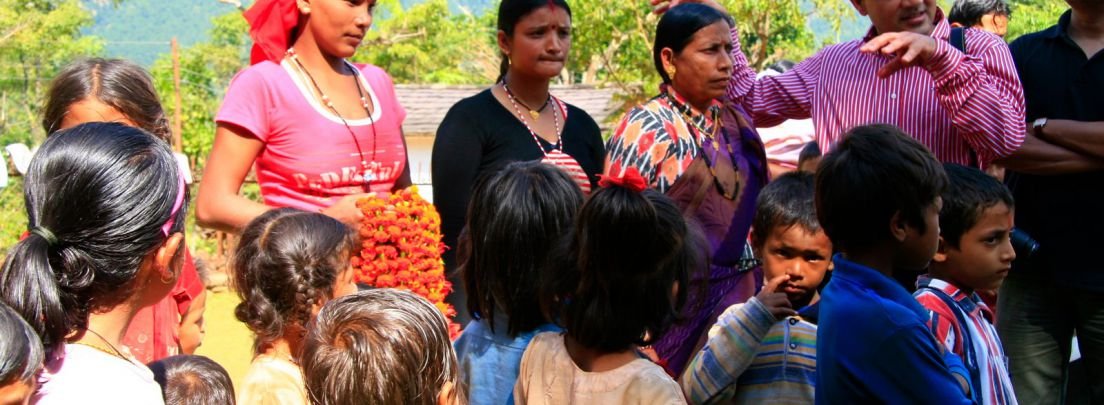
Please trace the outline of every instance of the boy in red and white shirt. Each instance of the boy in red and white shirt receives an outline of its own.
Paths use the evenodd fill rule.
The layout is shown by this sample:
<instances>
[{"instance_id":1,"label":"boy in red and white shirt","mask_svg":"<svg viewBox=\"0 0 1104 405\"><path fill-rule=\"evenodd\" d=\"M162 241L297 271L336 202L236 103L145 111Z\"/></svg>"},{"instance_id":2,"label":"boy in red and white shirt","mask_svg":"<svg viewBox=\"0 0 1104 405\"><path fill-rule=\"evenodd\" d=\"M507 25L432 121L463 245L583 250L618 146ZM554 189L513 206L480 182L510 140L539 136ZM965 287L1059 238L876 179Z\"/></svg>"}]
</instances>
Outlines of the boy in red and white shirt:
<instances>
[{"instance_id":1,"label":"boy in red and white shirt","mask_svg":"<svg viewBox=\"0 0 1104 405\"><path fill-rule=\"evenodd\" d=\"M921 276L917 283L916 299L931 312L929 326L934 334L947 348L960 356L970 374L971 395L977 404L1017 404L1003 349L993 322L993 313L977 294L976 290L997 290L1007 275L1016 256L1009 238L1013 227L1014 202L1010 192L1003 184L979 170L953 164L944 164L950 185L942 197L944 205L940 214L940 244L927 275Z\"/></svg>"}]
</instances>

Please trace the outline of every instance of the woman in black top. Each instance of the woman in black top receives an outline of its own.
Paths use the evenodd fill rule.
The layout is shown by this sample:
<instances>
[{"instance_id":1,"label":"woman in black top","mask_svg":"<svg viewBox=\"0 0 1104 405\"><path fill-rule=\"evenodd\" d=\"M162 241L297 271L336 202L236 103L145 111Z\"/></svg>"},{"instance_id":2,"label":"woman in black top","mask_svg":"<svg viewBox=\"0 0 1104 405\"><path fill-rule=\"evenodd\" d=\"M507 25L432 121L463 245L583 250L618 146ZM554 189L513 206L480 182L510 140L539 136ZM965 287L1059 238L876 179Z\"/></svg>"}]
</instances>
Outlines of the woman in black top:
<instances>
[{"instance_id":1,"label":"woman in black top","mask_svg":"<svg viewBox=\"0 0 1104 405\"><path fill-rule=\"evenodd\" d=\"M496 85L453 106L438 129L432 153L432 178L434 202L441 215L445 242L450 248L444 258L455 290L448 300L457 308L459 322L467 322L466 298L460 278L454 274L456 242L463 226L472 188L480 177L496 172L510 162L541 160L563 169L586 191L593 187L604 163L604 146L598 126L592 118L582 110L561 101L549 93L550 81L561 74L570 48L571 36L570 9L564 0L504 0L498 9L498 44L503 55L501 74Z\"/></svg>"}]
</instances>

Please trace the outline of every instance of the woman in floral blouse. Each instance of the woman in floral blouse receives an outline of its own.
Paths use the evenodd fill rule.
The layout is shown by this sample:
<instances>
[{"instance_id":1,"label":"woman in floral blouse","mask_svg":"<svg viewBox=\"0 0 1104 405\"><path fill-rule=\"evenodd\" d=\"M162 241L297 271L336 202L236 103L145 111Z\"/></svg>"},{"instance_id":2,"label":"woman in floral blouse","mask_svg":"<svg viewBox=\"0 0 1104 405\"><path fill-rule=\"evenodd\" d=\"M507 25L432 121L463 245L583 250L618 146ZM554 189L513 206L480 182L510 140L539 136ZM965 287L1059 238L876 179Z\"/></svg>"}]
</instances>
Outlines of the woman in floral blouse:
<instances>
[{"instance_id":1,"label":"woman in floral blouse","mask_svg":"<svg viewBox=\"0 0 1104 405\"><path fill-rule=\"evenodd\" d=\"M636 168L654 188L673 198L687 216L696 219L710 243L710 266L692 278L690 287L691 300L679 323L665 334L653 349L672 375L679 375L713 318L731 304L742 302L754 294L757 278L742 270L741 262L757 195L767 180L766 158L762 143L742 108L725 100L724 96L732 71L732 22L720 5L682 4L664 14L658 25L653 53L657 69L663 80L659 95L625 115L607 146L606 174L619 177L626 168Z\"/></svg>"}]
</instances>

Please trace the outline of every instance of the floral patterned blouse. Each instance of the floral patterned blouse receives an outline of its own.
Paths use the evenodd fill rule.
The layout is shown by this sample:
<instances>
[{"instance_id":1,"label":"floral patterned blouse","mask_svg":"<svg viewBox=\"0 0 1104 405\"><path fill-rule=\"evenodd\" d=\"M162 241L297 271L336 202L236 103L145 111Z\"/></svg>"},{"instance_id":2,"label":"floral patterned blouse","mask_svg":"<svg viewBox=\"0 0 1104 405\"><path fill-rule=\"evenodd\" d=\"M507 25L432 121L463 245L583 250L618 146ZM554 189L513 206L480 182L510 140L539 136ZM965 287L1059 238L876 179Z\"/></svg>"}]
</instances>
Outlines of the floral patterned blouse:
<instances>
[{"instance_id":1,"label":"floral patterned blouse","mask_svg":"<svg viewBox=\"0 0 1104 405\"><path fill-rule=\"evenodd\" d=\"M620 176L625 168L635 167L648 182L651 187L665 193L685 171L699 154L702 132L712 134L720 130L716 126L721 124L717 118L722 106L716 99L705 114L695 109L669 86L663 84L660 95L629 111L624 117L607 144L607 156L604 170L607 175Z\"/></svg>"}]
</instances>

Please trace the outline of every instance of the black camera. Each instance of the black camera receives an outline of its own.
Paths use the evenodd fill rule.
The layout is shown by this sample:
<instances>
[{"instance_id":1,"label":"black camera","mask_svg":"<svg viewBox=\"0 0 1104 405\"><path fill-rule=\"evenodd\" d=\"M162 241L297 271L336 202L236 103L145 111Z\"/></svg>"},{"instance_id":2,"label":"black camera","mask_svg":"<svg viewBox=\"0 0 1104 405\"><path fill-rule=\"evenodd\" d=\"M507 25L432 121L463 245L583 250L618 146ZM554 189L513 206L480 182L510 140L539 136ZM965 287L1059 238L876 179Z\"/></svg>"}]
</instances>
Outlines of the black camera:
<instances>
[{"instance_id":1,"label":"black camera","mask_svg":"<svg viewBox=\"0 0 1104 405\"><path fill-rule=\"evenodd\" d=\"M1040 245L1034 238L1024 231L1017 228L1013 228L1009 235L1011 244L1019 258L1030 258L1036 254L1040 247Z\"/></svg>"}]
</instances>

